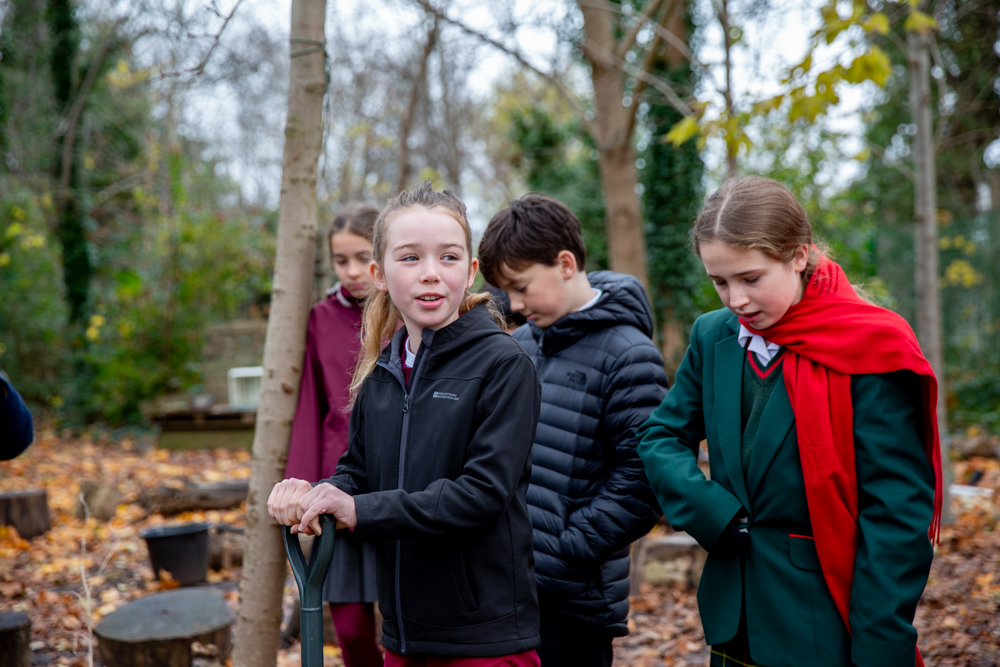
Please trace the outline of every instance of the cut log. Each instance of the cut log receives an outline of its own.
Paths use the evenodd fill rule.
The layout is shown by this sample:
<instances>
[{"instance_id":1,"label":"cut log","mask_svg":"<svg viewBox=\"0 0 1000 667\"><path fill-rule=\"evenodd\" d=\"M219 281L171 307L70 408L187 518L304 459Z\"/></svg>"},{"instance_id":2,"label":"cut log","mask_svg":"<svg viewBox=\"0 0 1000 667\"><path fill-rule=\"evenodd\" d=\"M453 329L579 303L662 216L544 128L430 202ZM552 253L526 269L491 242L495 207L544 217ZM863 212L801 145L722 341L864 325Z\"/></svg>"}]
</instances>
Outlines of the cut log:
<instances>
[{"instance_id":1,"label":"cut log","mask_svg":"<svg viewBox=\"0 0 1000 667\"><path fill-rule=\"evenodd\" d=\"M76 505L75 514L77 518L83 520L88 508L91 516L99 521L106 522L115 516L116 510L121 501L121 495L117 486L113 484L107 484L95 481L81 481L80 486L80 493L83 497L82 503L78 494Z\"/></svg>"},{"instance_id":2,"label":"cut log","mask_svg":"<svg viewBox=\"0 0 1000 667\"><path fill-rule=\"evenodd\" d=\"M219 661L225 663L231 651L231 615L221 593L207 589L187 589L154 594L127 604L104 618L95 629L102 662L107 667L192 667L196 658L215 647ZM194 652L191 645L196 642L202 645Z\"/></svg>"},{"instance_id":3,"label":"cut log","mask_svg":"<svg viewBox=\"0 0 1000 667\"><path fill-rule=\"evenodd\" d=\"M223 570L230 569L235 565L242 565L245 545L245 535L221 528L213 528L209 533L209 567L214 570Z\"/></svg>"},{"instance_id":4,"label":"cut log","mask_svg":"<svg viewBox=\"0 0 1000 667\"><path fill-rule=\"evenodd\" d=\"M46 490L43 489L4 493L0 494L0 525L9 525L14 527L22 538L29 539L47 532L51 526Z\"/></svg>"},{"instance_id":5,"label":"cut log","mask_svg":"<svg viewBox=\"0 0 1000 667\"><path fill-rule=\"evenodd\" d=\"M0 665L12 667L30 667L31 661L30 639L31 633L31 620L26 614L15 612L0 612Z\"/></svg>"},{"instance_id":6,"label":"cut log","mask_svg":"<svg viewBox=\"0 0 1000 667\"><path fill-rule=\"evenodd\" d=\"M688 533L678 532L647 541L645 551L644 578L651 583L677 586L687 589L696 589L708 554Z\"/></svg>"},{"instance_id":7,"label":"cut log","mask_svg":"<svg viewBox=\"0 0 1000 667\"><path fill-rule=\"evenodd\" d=\"M186 484L177 488L164 485L144 491L140 497L140 501L149 512L157 512L167 514L195 510L228 509L237 506L246 499L248 488L248 480L232 480L227 482Z\"/></svg>"}]
</instances>

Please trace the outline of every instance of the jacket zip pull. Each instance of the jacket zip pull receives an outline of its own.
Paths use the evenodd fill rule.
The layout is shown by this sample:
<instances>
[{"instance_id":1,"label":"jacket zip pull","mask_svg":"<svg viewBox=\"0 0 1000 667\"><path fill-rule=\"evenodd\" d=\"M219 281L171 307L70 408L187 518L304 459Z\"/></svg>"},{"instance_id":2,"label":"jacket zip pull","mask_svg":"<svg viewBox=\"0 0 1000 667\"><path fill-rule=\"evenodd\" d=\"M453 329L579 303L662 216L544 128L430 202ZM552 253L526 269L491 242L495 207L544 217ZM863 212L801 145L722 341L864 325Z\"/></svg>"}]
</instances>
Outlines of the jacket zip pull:
<instances>
[{"instance_id":1,"label":"jacket zip pull","mask_svg":"<svg viewBox=\"0 0 1000 667\"><path fill-rule=\"evenodd\" d=\"M409 394L404 394L403 413L404 413L408 412L409 398Z\"/></svg>"}]
</instances>

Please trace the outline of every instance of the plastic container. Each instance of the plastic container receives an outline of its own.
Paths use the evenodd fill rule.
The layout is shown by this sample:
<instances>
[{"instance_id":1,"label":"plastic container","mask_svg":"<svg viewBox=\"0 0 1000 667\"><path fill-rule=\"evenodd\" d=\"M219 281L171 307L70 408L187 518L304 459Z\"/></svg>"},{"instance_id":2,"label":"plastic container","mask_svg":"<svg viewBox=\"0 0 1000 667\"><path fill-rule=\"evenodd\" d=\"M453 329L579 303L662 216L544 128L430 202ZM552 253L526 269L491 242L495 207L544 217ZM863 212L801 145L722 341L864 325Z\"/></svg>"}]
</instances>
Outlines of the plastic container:
<instances>
[{"instance_id":1,"label":"plastic container","mask_svg":"<svg viewBox=\"0 0 1000 667\"><path fill-rule=\"evenodd\" d=\"M206 582L209 559L209 523L187 523L176 525L150 527L140 531L140 535L146 542L154 574L159 578L161 570L165 570L182 586L188 586Z\"/></svg>"}]
</instances>

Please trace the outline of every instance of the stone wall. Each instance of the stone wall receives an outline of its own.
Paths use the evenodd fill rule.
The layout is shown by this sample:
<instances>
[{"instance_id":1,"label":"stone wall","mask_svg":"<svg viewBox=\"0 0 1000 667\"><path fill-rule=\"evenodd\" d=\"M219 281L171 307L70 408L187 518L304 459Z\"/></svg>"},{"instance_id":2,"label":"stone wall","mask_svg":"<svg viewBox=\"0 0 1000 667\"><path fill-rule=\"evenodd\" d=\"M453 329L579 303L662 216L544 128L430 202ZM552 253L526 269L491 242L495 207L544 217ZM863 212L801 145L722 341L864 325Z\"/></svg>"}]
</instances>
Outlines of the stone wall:
<instances>
[{"instance_id":1,"label":"stone wall","mask_svg":"<svg viewBox=\"0 0 1000 667\"><path fill-rule=\"evenodd\" d=\"M214 404L228 403L228 387L227 372L230 368L262 365L267 320L238 320L209 326L206 335L206 341L202 356L201 366L205 381L205 391L212 395Z\"/></svg>"}]
</instances>

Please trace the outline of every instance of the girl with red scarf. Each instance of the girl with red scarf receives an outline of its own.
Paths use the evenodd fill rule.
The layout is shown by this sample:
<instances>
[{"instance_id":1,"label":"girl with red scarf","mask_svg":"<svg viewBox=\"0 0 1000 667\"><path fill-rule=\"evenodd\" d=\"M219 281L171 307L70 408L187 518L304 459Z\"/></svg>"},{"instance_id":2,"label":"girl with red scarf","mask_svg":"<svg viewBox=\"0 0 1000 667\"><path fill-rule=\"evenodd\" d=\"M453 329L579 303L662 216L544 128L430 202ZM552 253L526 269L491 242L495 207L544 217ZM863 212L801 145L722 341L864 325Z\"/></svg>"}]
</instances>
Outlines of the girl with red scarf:
<instances>
[{"instance_id":1,"label":"girl with red scarf","mask_svg":"<svg viewBox=\"0 0 1000 667\"><path fill-rule=\"evenodd\" d=\"M379 211L370 205L359 204L348 208L334 219L328 237L332 263L338 283L327 292L327 298L313 306L309 317L303 376L291 438L285 477L315 482L333 475L339 458L348 449L349 390L360 348L361 300L371 285L372 230ZM383 660L377 643L373 603L377 598L375 574L375 544L355 538L352 533L342 532L338 537L333 561L324 586L324 601L328 602L346 667L381 667Z\"/></svg>"},{"instance_id":2,"label":"girl with red scarf","mask_svg":"<svg viewBox=\"0 0 1000 667\"><path fill-rule=\"evenodd\" d=\"M728 182L708 199L692 230L696 249L726 308L700 317L693 326L690 346L667 398L638 431L639 453L669 524L692 535L709 553L698 591L698 603L713 666L758 665L766 667L909 667L922 664L912 621L929 572L940 515L940 453L936 419L937 383L909 325L899 316L858 297L840 266L815 249L806 213L787 189L770 179L751 177ZM699 444L707 439L710 480L697 467Z\"/></svg>"}]
</instances>

